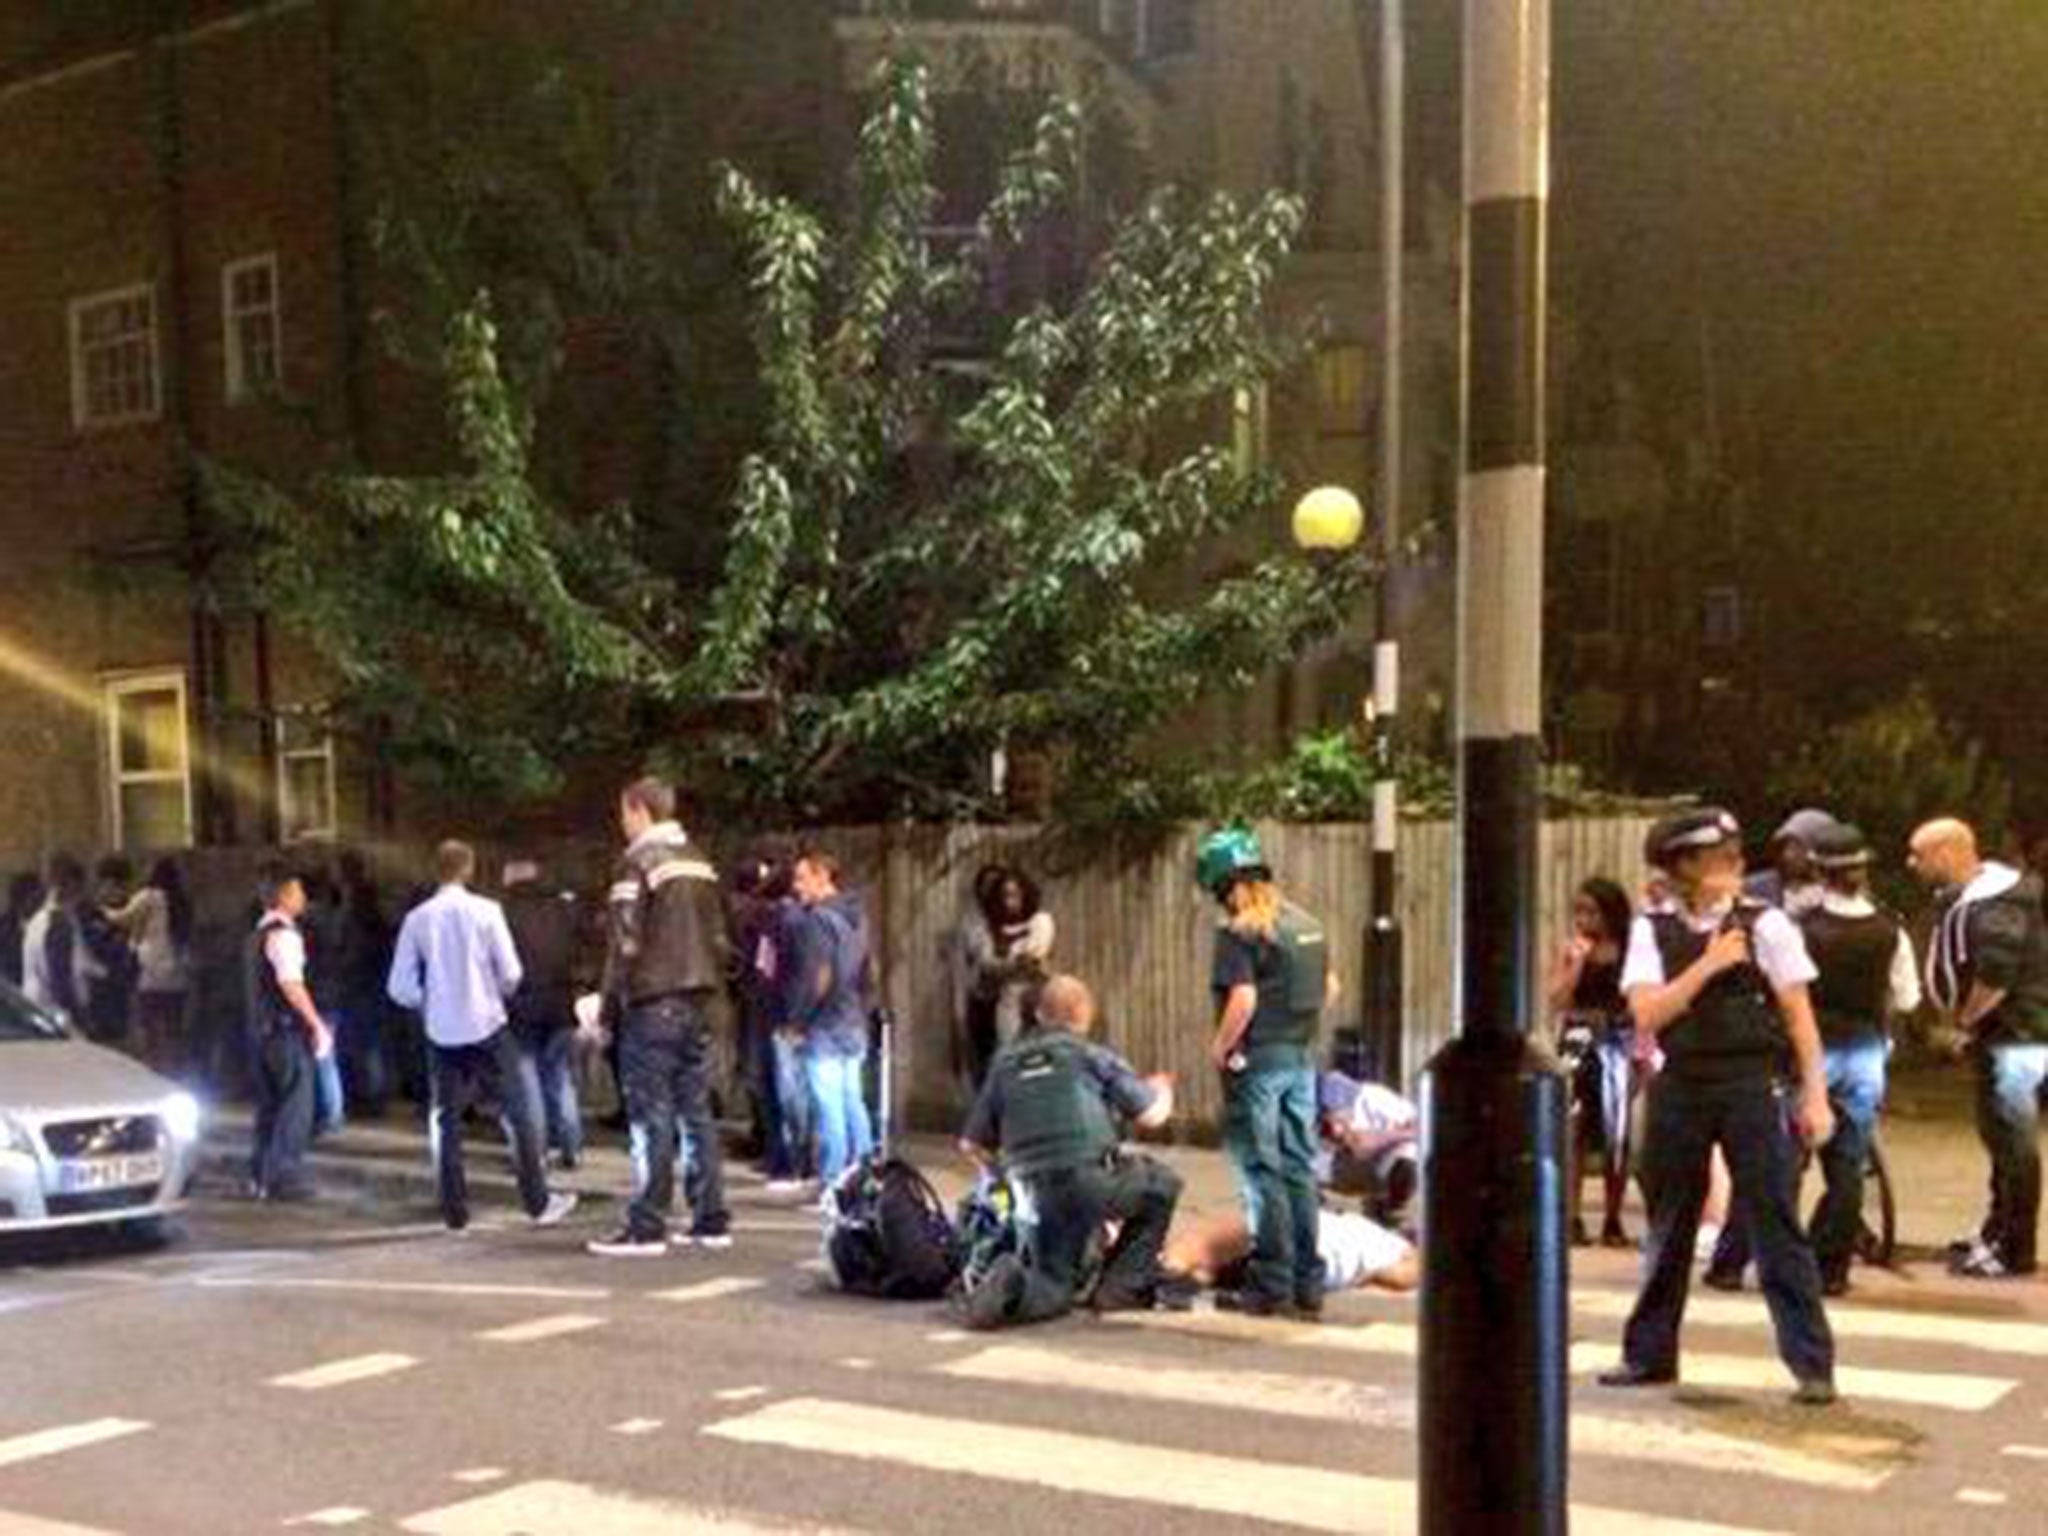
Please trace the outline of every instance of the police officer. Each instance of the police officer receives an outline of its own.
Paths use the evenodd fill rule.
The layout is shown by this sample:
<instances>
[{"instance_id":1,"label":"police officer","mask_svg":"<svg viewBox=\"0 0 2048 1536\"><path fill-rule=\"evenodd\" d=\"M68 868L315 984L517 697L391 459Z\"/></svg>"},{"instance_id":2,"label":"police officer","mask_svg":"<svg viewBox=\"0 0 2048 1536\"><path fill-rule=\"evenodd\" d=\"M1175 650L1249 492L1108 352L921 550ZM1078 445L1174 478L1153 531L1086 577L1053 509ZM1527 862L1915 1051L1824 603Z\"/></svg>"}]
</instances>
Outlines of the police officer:
<instances>
[{"instance_id":1,"label":"police officer","mask_svg":"<svg viewBox=\"0 0 2048 1536\"><path fill-rule=\"evenodd\" d=\"M1680 1332L1712 1150L1718 1145L1728 1160L1737 1200L1751 1223L1761 1281L1782 1356L1797 1382L1794 1401L1815 1406L1834 1402L1834 1349L1813 1252L1797 1223L1794 1186L1796 1154L1776 1078L1777 1059L1788 1042L1797 1064L1796 1127L1811 1145L1824 1145L1834 1130L1808 988L1817 974L1799 931L1784 913L1741 896L1741 832L1732 814L1709 808L1668 821L1647 852L1671 878L1674 905L1635 919L1622 986L1639 1027L1655 1035L1667 1058L1650 1091L1642 1170L1652 1218L1645 1284L1625 1329L1622 1365L1599 1378L1605 1386L1632 1387L1676 1381Z\"/></svg>"},{"instance_id":2,"label":"police officer","mask_svg":"<svg viewBox=\"0 0 2048 1536\"><path fill-rule=\"evenodd\" d=\"M1313 1051L1323 1007L1334 991L1325 932L1315 918L1282 897L1255 835L1243 828L1225 828L1206 836L1198 850L1196 880L1225 909L1216 932L1211 983L1218 1010L1210 1057L1223 1077L1226 1148L1238 1175L1254 1245L1244 1291L1219 1295L1219 1305L1257 1315L1288 1313L1317 1318L1322 1310L1323 1277L1316 1246L1317 1216L1318 1097Z\"/></svg>"},{"instance_id":3,"label":"police officer","mask_svg":"<svg viewBox=\"0 0 2048 1536\"><path fill-rule=\"evenodd\" d=\"M302 1199L311 1194L302 1165L313 1128L315 1062L333 1050L333 1036L316 1008L309 988L306 948L299 924L308 902L300 877L281 866L269 865L259 875L258 898L263 910L245 948L244 969L252 1080L256 1105L252 1142L251 1191L256 1198L282 1201Z\"/></svg>"},{"instance_id":4,"label":"police officer","mask_svg":"<svg viewBox=\"0 0 2048 1536\"><path fill-rule=\"evenodd\" d=\"M1922 994L1912 942L1898 917L1877 907L1870 895L1871 848L1861 830L1842 823L1815 834L1810 851L1824 888L1820 903L1797 919L1819 974L1811 993L1822 1042L1827 1091L1838 1116L1836 1133L1819 1153L1826 1191L1813 1216L1810 1231L1826 1295L1839 1296L1848 1292L1850 1265L1862 1221L1864 1169L1885 1092L1890 1019L1918 1008Z\"/></svg>"},{"instance_id":5,"label":"police officer","mask_svg":"<svg viewBox=\"0 0 2048 1536\"><path fill-rule=\"evenodd\" d=\"M1069 975L1047 981L1024 1031L995 1057L959 1143L967 1155L985 1165L999 1157L1036 1215L1027 1255L999 1258L965 1303L964 1322L981 1329L1042 1321L1064 1314L1074 1305L1087 1250L1107 1221L1119 1222L1116 1239L1106 1254L1093 1302L1100 1311L1143 1309L1154 1305L1159 1279L1159 1259L1181 1191L1181 1179L1171 1168L1147 1156L1120 1153L1116 1117L1128 1118L1140 1129L1156 1129L1169 1121L1175 1104L1170 1078L1140 1078L1121 1056L1087 1039L1095 1018L1095 1003L1086 985Z\"/></svg>"}]
</instances>

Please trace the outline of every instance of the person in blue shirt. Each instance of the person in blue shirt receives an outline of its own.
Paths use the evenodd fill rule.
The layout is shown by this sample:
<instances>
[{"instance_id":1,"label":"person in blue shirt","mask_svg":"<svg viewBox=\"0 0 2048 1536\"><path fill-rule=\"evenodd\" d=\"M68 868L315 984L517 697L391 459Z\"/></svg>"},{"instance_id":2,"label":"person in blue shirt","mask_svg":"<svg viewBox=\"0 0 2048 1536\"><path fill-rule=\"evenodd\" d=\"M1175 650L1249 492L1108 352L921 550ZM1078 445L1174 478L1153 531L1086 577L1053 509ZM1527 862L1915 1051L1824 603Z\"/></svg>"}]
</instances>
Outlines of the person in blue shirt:
<instances>
[{"instance_id":1,"label":"person in blue shirt","mask_svg":"<svg viewBox=\"0 0 2048 1536\"><path fill-rule=\"evenodd\" d=\"M864 1072L868 1048L868 998L871 966L868 923L857 893L840 889L840 868L835 858L820 849L802 851L793 864L792 889L801 909L790 929L788 973L784 980L785 1020L800 1039L811 1125L817 1140L817 1173L827 1189L874 1148L874 1130L865 1097Z\"/></svg>"},{"instance_id":2,"label":"person in blue shirt","mask_svg":"<svg viewBox=\"0 0 2048 1536\"><path fill-rule=\"evenodd\" d=\"M571 1193L550 1194L546 1173L543 1113L536 1086L520 1069L518 1042L508 1027L508 1004L522 982L522 967L502 906L467 889L475 868L475 853L466 843L442 842L435 855L436 894L407 914L397 941L387 989L394 1004L421 1013L430 1046L434 1101L433 1136L440 1204L448 1228L464 1230L470 1215L462 1148L462 1128L466 1110L496 1095L510 1127L523 1207L535 1225L556 1225L576 1207Z\"/></svg>"}]
</instances>

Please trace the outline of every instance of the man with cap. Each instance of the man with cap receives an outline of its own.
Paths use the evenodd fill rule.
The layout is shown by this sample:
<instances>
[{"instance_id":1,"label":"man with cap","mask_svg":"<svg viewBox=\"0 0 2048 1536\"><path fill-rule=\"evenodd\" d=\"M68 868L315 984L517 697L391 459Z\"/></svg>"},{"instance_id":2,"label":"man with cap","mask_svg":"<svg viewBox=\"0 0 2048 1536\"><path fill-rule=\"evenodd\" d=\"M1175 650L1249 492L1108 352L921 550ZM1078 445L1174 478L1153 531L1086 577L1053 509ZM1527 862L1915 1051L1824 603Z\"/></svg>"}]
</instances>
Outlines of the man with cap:
<instances>
[{"instance_id":1,"label":"man with cap","mask_svg":"<svg viewBox=\"0 0 2048 1536\"><path fill-rule=\"evenodd\" d=\"M1956 1048L1976 1061L1978 1131L1991 1160L1990 1212L1976 1235L1951 1249L1951 1268L1964 1277L1993 1280L2035 1271L2041 1176L2038 1135L2041 1096L2048 1083L2048 923L2044 923L2040 881L1982 855L1973 828L1948 817L1927 823L1912 835L1909 862L1917 876L1944 895L1927 962L1928 990L1954 1030Z\"/></svg>"},{"instance_id":2,"label":"man with cap","mask_svg":"<svg viewBox=\"0 0 2048 1536\"><path fill-rule=\"evenodd\" d=\"M1779 908L1795 918L1819 906L1824 888L1812 853L1816 842L1839 829L1840 823L1830 813L1814 807L1795 811L1773 834L1766 846L1766 866L1747 877L1743 892L1751 898Z\"/></svg>"},{"instance_id":3,"label":"man with cap","mask_svg":"<svg viewBox=\"0 0 2048 1536\"><path fill-rule=\"evenodd\" d=\"M1783 912L1741 896L1741 827L1725 810L1709 808L1674 818L1660 828L1650 859L1671 877L1673 906L1635 919L1621 983L1638 1027L1656 1036L1666 1060L1649 1093L1642 1173L1652 1218L1644 1286L1625 1329L1622 1365L1600 1377L1605 1386L1630 1387L1676 1382L1679 1372L1679 1337L1712 1151L1719 1145L1728 1160L1736 1196L1751 1222L1762 1286L1781 1352L1797 1383L1794 1401L1811 1407L1834 1402L1834 1349L1813 1252L1797 1222L1794 1187L1796 1154L1784 1112L1776 1064L1788 1041L1797 1065L1795 1124L1809 1144L1820 1147L1834 1132L1809 988L1817 974L1798 929Z\"/></svg>"},{"instance_id":4,"label":"man with cap","mask_svg":"<svg viewBox=\"0 0 2048 1536\"><path fill-rule=\"evenodd\" d=\"M1086 985L1070 975L1048 979L1018 1038L997 1052L962 1134L961 1150L984 1166L1000 1157L1006 1172L1022 1187L1036 1218L1027 1253L1000 1257L963 1303L964 1322L985 1329L1042 1321L1062 1315L1074 1305L1088 1248L1109 1220L1119 1224L1095 1290L1095 1306L1104 1311L1150 1308L1157 1297L1159 1262L1182 1186L1178 1174L1154 1158L1120 1153L1119 1121L1154 1130L1170 1120L1175 1102L1169 1077L1141 1078L1121 1056L1087 1039L1095 1020L1095 1000Z\"/></svg>"},{"instance_id":5,"label":"man with cap","mask_svg":"<svg viewBox=\"0 0 2048 1536\"><path fill-rule=\"evenodd\" d=\"M1921 990L1913 944L1900 919L1877 906L1870 895L1871 848L1861 830L1840 823L1816 833L1810 849L1824 888L1821 903L1797 919L1818 972L1811 994L1821 1038L1828 1094L1837 1114L1837 1132L1819 1152L1826 1191L1811 1221L1810 1232L1827 1296L1847 1294L1851 1259L1861 1226L1865 1165L1885 1092L1890 1020L1920 1006Z\"/></svg>"},{"instance_id":6,"label":"man with cap","mask_svg":"<svg viewBox=\"0 0 2048 1536\"><path fill-rule=\"evenodd\" d=\"M1235 1169L1254 1247L1243 1292L1219 1297L1219 1305L1257 1315L1288 1313L1315 1319L1322 1311L1323 1273L1316 1246L1319 1199L1316 1176L1318 1107L1313 1051L1323 1009L1335 992L1325 932L1317 919L1283 898L1254 834L1236 826L1209 834L1198 851L1196 880L1223 907L1224 917L1216 930L1211 983L1219 1014L1209 1053L1223 1080L1225 1146Z\"/></svg>"}]
</instances>

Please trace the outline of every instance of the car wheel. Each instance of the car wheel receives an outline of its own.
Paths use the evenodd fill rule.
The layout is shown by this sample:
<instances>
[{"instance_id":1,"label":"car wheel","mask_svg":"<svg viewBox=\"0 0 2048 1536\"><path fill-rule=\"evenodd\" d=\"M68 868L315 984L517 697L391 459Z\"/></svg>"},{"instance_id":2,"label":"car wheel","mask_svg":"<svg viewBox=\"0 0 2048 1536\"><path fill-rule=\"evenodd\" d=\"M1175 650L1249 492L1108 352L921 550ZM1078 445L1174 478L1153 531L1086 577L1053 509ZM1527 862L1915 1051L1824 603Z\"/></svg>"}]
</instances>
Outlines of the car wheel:
<instances>
[{"instance_id":1,"label":"car wheel","mask_svg":"<svg viewBox=\"0 0 2048 1536\"><path fill-rule=\"evenodd\" d=\"M168 1216L154 1216L123 1223L119 1234L124 1245L140 1250L153 1250L166 1247L176 1242L181 1234L175 1218Z\"/></svg>"}]
</instances>

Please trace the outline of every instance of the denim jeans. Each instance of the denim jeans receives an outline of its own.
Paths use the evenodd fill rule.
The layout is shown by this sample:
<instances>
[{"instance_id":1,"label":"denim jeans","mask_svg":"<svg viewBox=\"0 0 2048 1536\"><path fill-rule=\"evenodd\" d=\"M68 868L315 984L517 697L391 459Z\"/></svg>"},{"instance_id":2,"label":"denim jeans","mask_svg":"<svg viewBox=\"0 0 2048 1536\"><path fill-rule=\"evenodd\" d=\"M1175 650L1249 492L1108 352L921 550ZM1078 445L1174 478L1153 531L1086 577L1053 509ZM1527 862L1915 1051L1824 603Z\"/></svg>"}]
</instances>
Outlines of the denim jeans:
<instances>
[{"instance_id":1,"label":"denim jeans","mask_svg":"<svg viewBox=\"0 0 2048 1536\"><path fill-rule=\"evenodd\" d=\"M701 1004L692 996L680 994L629 1007L619 1037L622 1084L638 1163L645 1168L628 1210L628 1225L637 1238L665 1238L674 1194L679 1132L687 1132L690 1150L686 1168L686 1192L692 1208L692 1232L702 1235L724 1234L731 1225L723 1191L722 1149L710 1108L711 1038Z\"/></svg>"},{"instance_id":2,"label":"denim jeans","mask_svg":"<svg viewBox=\"0 0 2048 1536\"><path fill-rule=\"evenodd\" d=\"M553 1029L537 1032L515 1026L513 1032L518 1054L518 1070L528 1091L543 1108L547 1144L567 1159L580 1158L583 1142L580 1106L572 1063L574 1036L572 1029Z\"/></svg>"},{"instance_id":3,"label":"denim jeans","mask_svg":"<svg viewBox=\"0 0 2048 1536\"><path fill-rule=\"evenodd\" d=\"M294 1024L273 1028L251 1037L251 1075L255 1098L251 1174L252 1184L267 1193L296 1193L305 1186L304 1159L311 1138L314 1109L314 1064L309 1042L303 1030Z\"/></svg>"},{"instance_id":4,"label":"denim jeans","mask_svg":"<svg viewBox=\"0 0 2048 1536\"><path fill-rule=\"evenodd\" d=\"M1811 1248L1797 1221L1794 1184L1798 1158L1779 1089L1767 1075L1722 1082L1694 1082L1667 1071L1652 1082L1641 1171L1651 1217L1644 1286L1624 1330L1624 1358L1632 1365L1654 1373L1677 1369L1680 1331L1689 1290L1697 1230L1707 1193L1711 1152L1718 1143L1728 1161L1736 1210L1745 1214L1754 1243L1761 1288L1774 1325L1780 1355L1798 1380L1831 1379L1835 1355L1832 1335L1822 1307L1820 1275Z\"/></svg>"},{"instance_id":5,"label":"denim jeans","mask_svg":"<svg viewBox=\"0 0 2048 1536\"><path fill-rule=\"evenodd\" d=\"M469 1206L462 1145L463 1120L468 1110L494 1096L500 1101L513 1149L523 1207L530 1216L538 1216L548 1203L543 1120L539 1098L520 1069L520 1052L510 1030L505 1028L479 1044L450 1047L430 1043L434 1104L432 1140L442 1215L449 1228L460 1230L469 1223Z\"/></svg>"},{"instance_id":6,"label":"denim jeans","mask_svg":"<svg viewBox=\"0 0 2048 1536\"><path fill-rule=\"evenodd\" d=\"M775 1090L780 1111L780 1129L789 1178L802 1178L813 1169L813 1137L815 1120L801 1037L777 1031L772 1038L772 1060Z\"/></svg>"},{"instance_id":7,"label":"denim jeans","mask_svg":"<svg viewBox=\"0 0 2048 1536\"><path fill-rule=\"evenodd\" d=\"M829 1188L846 1169L870 1153L874 1143L872 1125L864 1093L864 1056L845 1053L828 1042L804 1047L803 1064L817 1136L819 1177Z\"/></svg>"},{"instance_id":8,"label":"denim jeans","mask_svg":"<svg viewBox=\"0 0 2048 1536\"><path fill-rule=\"evenodd\" d=\"M1313 1065L1286 1052L1268 1062L1255 1057L1246 1068L1225 1078L1225 1147L1235 1172L1253 1246L1249 1267L1251 1288L1278 1303L1320 1300L1323 1274L1317 1246L1319 1202L1315 1168L1318 1145L1316 1080Z\"/></svg>"},{"instance_id":9,"label":"denim jeans","mask_svg":"<svg viewBox=\"0 0 2048 1536\"><path fill-rule=\"evenodd\" d=\"M763 1170L771 1180L783 1181L799 1177L803 1167L793 1158L784 1123L784 1098L774 1031L762 1019L751 1020L744 1035L748 1078L754 1099Z\"/></svg>"},{"instance_id":10,"label":"denim jeans","mask_svg":"<svg viewBox=\"0 0 2048 1536\"><path fill-rule=\"evenodd\" d=\"M1865 1169L1886 1086L1887 1044L1880 1035L1826 1047L1823 1055L1828 1094L1838 1116L1835 1134L1820 1150L1818 1159L1824 1179L1824 1193L1808 1227L1823 1277L1847 1274L1862 1220Z\"/></svg>"},{"instance_id":11,"label":"denim jeans","mask_svg":"<svg viewBox=\"0 0 2048 1536\"><path fill-rule=\"evenodd\" d=\"M315 1138L340 1130L346 1120L346 1100L338 1048L331 1048L325 1056L316 1058L313 1063L314 1115L312 1133Z\"/></svg>"},{"instance_id":12,"label":"denim jeans","mask_svg":"<svg viewBox=\"0 0 2048 1536\"><path fill-rule=\"evenodd\" d=\"M1977 1052L1977 1118L1979 1134L1991 1160L1990 1211L1984 1234L2012 1272L2030 1272L2035 1268L2042 1178L2038 1141L2041 1096L2048 1081L2048 1043L2012 1041L1992 1044Z\"/></svg>"}]
</instances>

